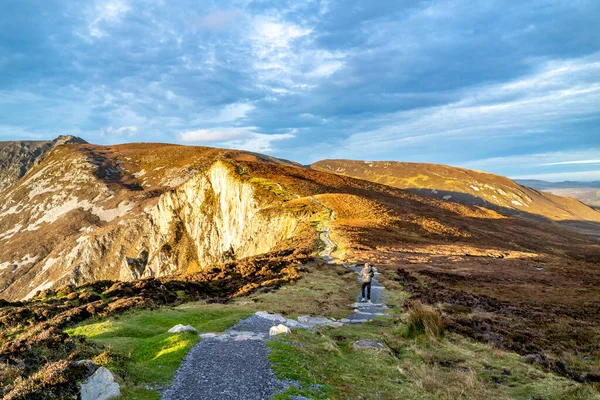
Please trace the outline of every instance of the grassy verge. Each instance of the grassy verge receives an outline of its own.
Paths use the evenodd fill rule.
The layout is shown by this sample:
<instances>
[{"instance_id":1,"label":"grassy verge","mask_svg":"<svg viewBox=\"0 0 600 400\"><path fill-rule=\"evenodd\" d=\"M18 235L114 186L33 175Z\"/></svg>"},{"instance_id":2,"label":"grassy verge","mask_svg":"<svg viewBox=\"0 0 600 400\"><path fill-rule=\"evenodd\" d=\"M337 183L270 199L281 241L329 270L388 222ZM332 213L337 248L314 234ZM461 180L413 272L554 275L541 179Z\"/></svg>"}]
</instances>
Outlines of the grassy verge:
<instances>
[{"instance_id":1,"label":"grassy verge","mask_svg":"<svg viewBox=\"0 0 600 400\"><path fill-rule=\"evenodd\" d=\"M599 393L590 386L582 385L522 362L520 356L491 347L452 333L446 333L443 340L421 335L414 336L409 327L409 316L403 312L404 292L395 287L389 291L390 317L359 325L349 325L339 328L322 328L314 333L298 330L283 340L270 342L271 357L277 377L297 380L301 387L293 387L277 399L288 399L294 395L303 395L309 398L323 399L336 398L376 399L541 399L549 400L586 399L600 399ZM383 344L390 350L385 351L367 350L355 350L352 345L358 339L371 339Z\"/></svg>"},{"instance_id":2,"label":"grassy verge","mask_svg":"<svg viewBox=\"0 0 600 400\"><path fill-rule=\"evenodd\" d=\"M117 317L86 322L66 331L71 335L84 335L92 342L106 347L108 351L94 360L116 372L121 385L124 399L136 399L140 400L159 399L161 394L155 389L169 384L183 358L199 340L198 334L168 334L167 330L177 324L191 325L200 331L222 331L232 326L241 319L250 315L251 311L242 307L230 306L193 304L170 308L127 312Z\"/></svg>"}]
</instances>

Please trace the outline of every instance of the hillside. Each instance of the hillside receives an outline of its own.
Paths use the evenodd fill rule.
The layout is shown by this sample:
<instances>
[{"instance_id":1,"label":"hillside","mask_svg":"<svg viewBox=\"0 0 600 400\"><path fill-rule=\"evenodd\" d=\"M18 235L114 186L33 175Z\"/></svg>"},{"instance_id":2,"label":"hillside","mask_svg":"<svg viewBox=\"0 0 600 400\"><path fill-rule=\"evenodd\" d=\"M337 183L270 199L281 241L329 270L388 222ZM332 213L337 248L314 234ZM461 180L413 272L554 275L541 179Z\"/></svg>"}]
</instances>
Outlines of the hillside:
<instances>
[{"instance_id":1,"label":"hillside","mask_svg":"<svg viewBox=\"0 0 600 400\"><path fill-rule=\"evenodd\" d=\"M22 141L0 142L0 193L5 189L15 183L29 171L33 166L42 161L46 154L57 146L68 143L86 143L82 139L71 136L61 136L51 141Z\"/></svg>"},{"instance_id":2,"label":"hillside","mask_svg":"<svg viewBox=\"0 0 600 400\"><path fill-rule=\"evenodd\" d=\"M553 221L588 234L598 235L599 230L594 228L594 223L600 223L600 213L577 200L540 191L520 185L505 177L483 172L436 164L396 162L380 162L341 160L324 160L310 165L314 169L362 179L412 191L412 192L462 204L478 205L498 211L506 215L517 215L530 218Z\"/></svg>"}]
</instances>

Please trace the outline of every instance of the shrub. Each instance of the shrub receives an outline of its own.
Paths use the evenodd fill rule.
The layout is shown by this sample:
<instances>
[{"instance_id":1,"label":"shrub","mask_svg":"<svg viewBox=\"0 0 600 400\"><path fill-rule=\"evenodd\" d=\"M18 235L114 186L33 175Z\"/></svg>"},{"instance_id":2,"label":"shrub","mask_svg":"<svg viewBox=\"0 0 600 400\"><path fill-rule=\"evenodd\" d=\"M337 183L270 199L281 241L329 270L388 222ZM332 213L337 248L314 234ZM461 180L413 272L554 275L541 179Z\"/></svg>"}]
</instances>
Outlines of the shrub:
<instances>
[{"instance_id":1,"label":"shrub","mask_svg":"<svg viewBox=\"0 0 600 400\"><path fill-rule=\"evenodd\" d=\"M423 334L431 338L442 338L444 331L444 324L440 313L435 308L422 304L419 300L408 303L408 329L407 333L409 337L415 337Z\"/></svg>"}]
</instances>

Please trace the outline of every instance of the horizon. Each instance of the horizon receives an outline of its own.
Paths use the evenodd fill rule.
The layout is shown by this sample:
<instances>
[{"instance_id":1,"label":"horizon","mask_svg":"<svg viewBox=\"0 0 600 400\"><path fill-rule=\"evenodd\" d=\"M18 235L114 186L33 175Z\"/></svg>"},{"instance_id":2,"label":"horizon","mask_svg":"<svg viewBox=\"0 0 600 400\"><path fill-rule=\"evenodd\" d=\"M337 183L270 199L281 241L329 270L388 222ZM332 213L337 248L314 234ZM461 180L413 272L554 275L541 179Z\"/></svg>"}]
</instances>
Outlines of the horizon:
<instances>
[{"instance_id":1,"label":"horizon","mask_svg":"<svg viewBox=\"0 0 600 400\"><path fill-rule=\"evenodd\" d=\"M51 140L62 134L71 134L100 145L143 142L156 142L238 149L262 153L307 164L333 158L364 160L435 163L483 171L521 180L600 182L600 35L600 2L537 1L514 4L494 1L478 6L464 0L451 2L433 1L405 4L395 1L372 3L361 1L314 1L309 3L244 1L169 4L134 0L97 0L83 6L60 0L40 4L9 0L0 5L0 128L0 140Z\"/></svg>"}]
</instances>

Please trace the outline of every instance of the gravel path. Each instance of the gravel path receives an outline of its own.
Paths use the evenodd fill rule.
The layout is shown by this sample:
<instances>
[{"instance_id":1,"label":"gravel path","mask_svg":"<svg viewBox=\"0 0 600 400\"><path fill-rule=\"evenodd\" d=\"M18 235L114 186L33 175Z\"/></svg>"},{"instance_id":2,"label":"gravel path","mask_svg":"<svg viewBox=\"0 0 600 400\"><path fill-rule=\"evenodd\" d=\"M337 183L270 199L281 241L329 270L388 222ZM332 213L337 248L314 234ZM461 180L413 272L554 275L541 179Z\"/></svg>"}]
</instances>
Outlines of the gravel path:
<instances>
[{"instance_id":1,"label":"gravel path","mask_svg":"<svg viewBox=\"0 0 600 400\"><path fill-rule=\"evenodd\" d=\"M188 354L177 372L173 385L163 395L162 400L240 399L255 400L269 399L278 392L284 390L288 385L280 381L275 377L268 359L269 349L266 345L269 329L273 325L273 321L253 315L226 331L221 335L203 338Z\"/></svg>"},{"instance_id":2,"label":"gravel path","mask_svg":"<svg viewBox=\"0 0 600 400\"><path fill-rule=\"evenodd\" d=\"M173 385L163 395L162 400L185 400L220 399L227 400L231 399L260 400L270 399L277 393L285 391L292 383L278 380L273 373L269 359L269 349L266 345L270 328L280 323L293 328L301 326L297 321L287 320L283 317L266 313L257 313L222 333L209 333L201 335L201 341L186 356L176 374ZM360 303L360 292L357 297L357 302L352 305L354 313L340 321L348 324L365 322L385 314L386 305L382 301L383 286L374 277L371 292L372 303ZM331 254L336 246L329 237L329 228L323 227L320 236L326 247L320 255L328 264L333 262ZM362 266L350 265L346 267L358 273ZM298 395L297 399L304 399Z\"/></svg>"}]
</instances>

